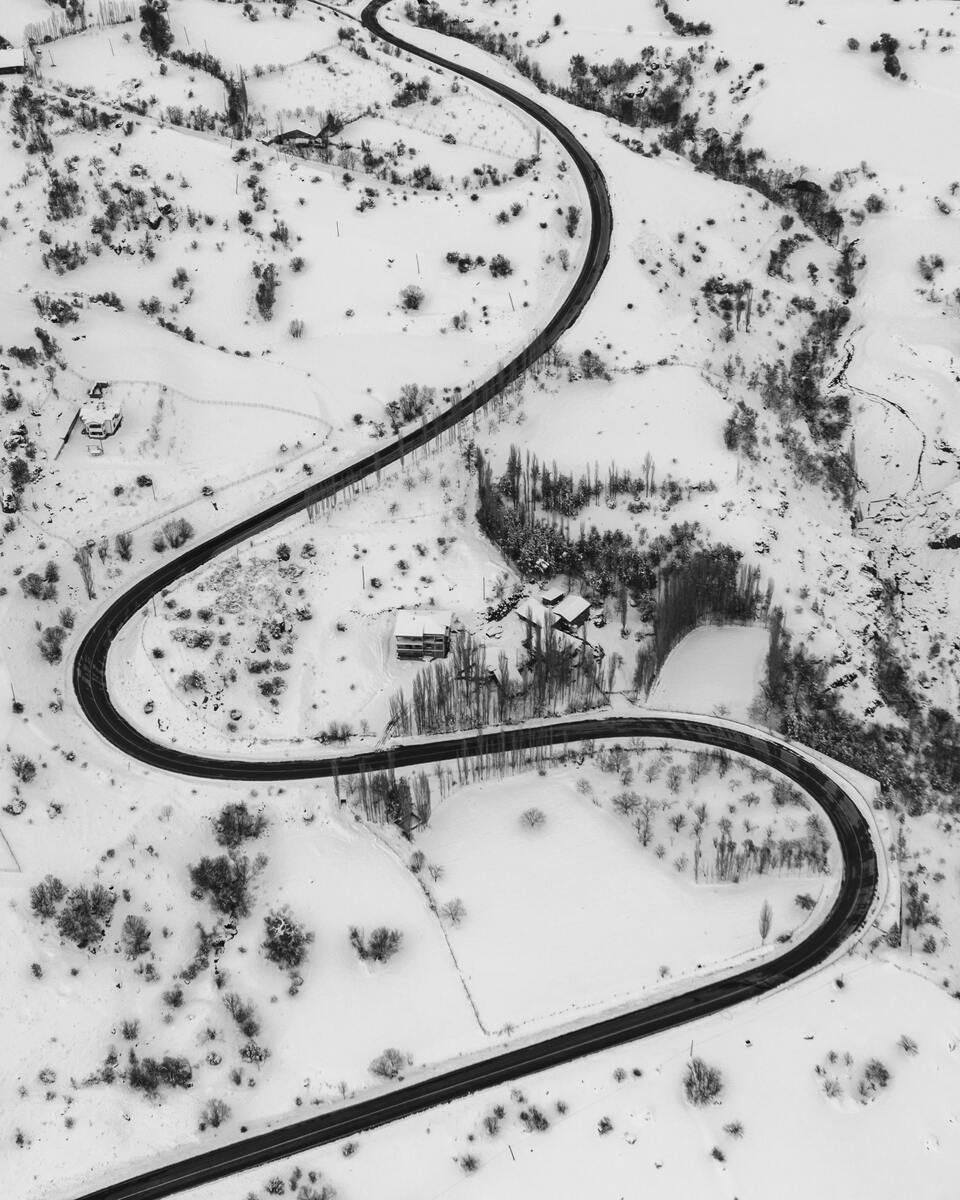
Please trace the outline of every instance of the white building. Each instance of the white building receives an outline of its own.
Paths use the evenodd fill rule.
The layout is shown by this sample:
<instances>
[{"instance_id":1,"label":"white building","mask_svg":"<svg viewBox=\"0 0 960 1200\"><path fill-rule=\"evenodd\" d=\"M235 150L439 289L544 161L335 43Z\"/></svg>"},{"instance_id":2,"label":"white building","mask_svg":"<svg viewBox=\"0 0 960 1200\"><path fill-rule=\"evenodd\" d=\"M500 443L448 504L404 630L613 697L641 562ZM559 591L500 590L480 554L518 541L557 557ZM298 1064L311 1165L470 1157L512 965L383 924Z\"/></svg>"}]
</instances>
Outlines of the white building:
<instances>
[{"instance_id":1,"label":"white building","mask_svg":"<svg viewBox=\"0 0 960 1200\"><path fill-rule=\"evenodd\" d=\"M444 658L449 652L452 617L449 612L435 609L414 609L397 611L394 633L396 641L397 658L401 659Z\"/></svg>"},{"instance_id":2,"label":"white building","mask_svg":"<svg viewBox=\"0 0 960 1200\"><path fill-rule=\"evenodd\" d=\"M83 433L88 437L102 440L116 432L122 422L122 413L119 403L107 401L103 399L89 400L81 406L80 417Z\"/></svg>"},{"instance_id":3,"label":"white building","mask_svg":"<svg viewBox=\"0 0 960 1200\"><path fill-rule=\"evenodd\" d=\"M25 73L25 56L23 48L0 49L0 76Z\"/></svg>"}]
</instances>

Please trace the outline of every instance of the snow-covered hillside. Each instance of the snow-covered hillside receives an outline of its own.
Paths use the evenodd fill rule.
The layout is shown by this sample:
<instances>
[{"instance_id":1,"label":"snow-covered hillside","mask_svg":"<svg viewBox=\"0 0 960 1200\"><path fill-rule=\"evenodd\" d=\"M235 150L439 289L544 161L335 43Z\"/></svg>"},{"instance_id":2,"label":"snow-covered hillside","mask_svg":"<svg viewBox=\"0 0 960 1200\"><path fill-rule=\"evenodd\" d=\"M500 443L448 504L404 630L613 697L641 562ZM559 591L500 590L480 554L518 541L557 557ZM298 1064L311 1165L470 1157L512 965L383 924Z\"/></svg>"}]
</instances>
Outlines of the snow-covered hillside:
<instances>
[{"instance_id":1,"label":"snow-covered hillside","mask_svg":"<svg viewBox=\"0 0 960 1200\"><path fill-rule=\"evenodd\" d=\"M109 603L157 565L418 427L507 363L558 313L584 264L591 231L588 191L560 144L531 118L477 84L378 42L358 23L362 0L152 0L87 2L86 29L67 24L75 0L3 0L0 38L27 51L28 75L0 75L0 690L0 871L4 1028L0 1058L0 1170L18 1199L70 1195L387 1087L773 959L824 918L842 877L838 847L808 798L772 770L675 742L578 743L507 764L505 757L289 784L208 783L144 767L93 733L73 694L73 652ZM960 724L960 415L960 181L951 157L960 4L931 0L879 7L865 0L467 1L393 2L380 19L414 43L535 96L588 149L606 180L614 213L610 258L586 309L555 346L492 403L438 441L209 561L145 604L112 644L106 674L116 709L159 743L232 759L327 758L456 731L597 713L687 712L768 726L835 759L866 801L888 884L870 928L822 971L759 1001L207 1189L197 1196L373 1197L526 1196L951 1196L960 1160L954 1099L960 1038ZM452 650L443 664L398 657L399 611L451 614ZM695 1057L723 1073L717 1104L691 1105L682 1080ZM80 410L97 394L123 421L104 441L84 436ZM583 608L572 627L554 629L558 595Z\"/></svg>"}]
</instances>

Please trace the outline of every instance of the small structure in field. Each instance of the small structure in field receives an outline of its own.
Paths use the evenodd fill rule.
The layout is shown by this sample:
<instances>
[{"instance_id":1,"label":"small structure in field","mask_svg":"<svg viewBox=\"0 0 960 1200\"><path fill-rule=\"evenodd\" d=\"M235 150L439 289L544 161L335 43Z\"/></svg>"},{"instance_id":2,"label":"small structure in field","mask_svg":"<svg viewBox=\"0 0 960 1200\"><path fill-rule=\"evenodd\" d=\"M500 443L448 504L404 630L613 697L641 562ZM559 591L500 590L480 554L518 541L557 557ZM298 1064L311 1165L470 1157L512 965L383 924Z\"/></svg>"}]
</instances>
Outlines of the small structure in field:
<instances>
[{"instance_id":1,"label":"small structure in field","mask_svg":"<svg viewBox=\"0 0 960 1200\"><path fill-rule=\"evenodd\" d=\"M122 421L122 411L118 402L113 402L103 399L103 392L108 385L98 383L89 393L90 399L80 407L80 419L84 435L91 438L101 440L115 433Z\"/></svg>"},{"instance_id":2,"label":"small structure in field","mask_svg":"<svg viewBox=\"0 0 960 1200\"><path fill-rule=\"evenodd\" d=\"M552 608L561 602L566 594L560 586L552 586L544 589L541 593L540 599L543 605Z\"/></svg>"},{"instance_id":3,"label":"small structure in field","mask_svg":"<svg viewBox=\"0 0 960 1200\"><path fill-rule=\"evenodd\" d=\"M22 48L7 47L0 50L0 76L24 74L26 70L25 54ZM4 41L0 37L0 44Z\"/></svg>"},{"instance_id":4,"label":"small structure in field","mask_svg":"<svg viewBox=\"0 0 960 1200\"><path fill-rule=\"evenodd\" d=\"M320 133L312 134L307 131L297 128L281 132L267 140L265 144L269 146L275 145L286 146L308 146L318 143L321 139Z\"/></svg>"},{"instance_id":5,"label":"small structure in field","mask_svg":"<svg viewBox=\"0 0 960 1200\"><path fill-rule=\"evenodd\" d=\"M590 602L580 595L571 593L556 605L553 610L555 621L553 626L563 632L570 633L576 633L580 627L584 625L590 614Z\"/></svg>"},{"instance_id":6,"label":"small structure in field","mask_svg":"<svg viewBox=\"0 0 960 1200\"><path fill-rule=\"evenodd\" d=\"M444 658L449 653L452 618L450 612L433 609L398 610L394 632L398 659Z\"/></svg>"}]
</instances>

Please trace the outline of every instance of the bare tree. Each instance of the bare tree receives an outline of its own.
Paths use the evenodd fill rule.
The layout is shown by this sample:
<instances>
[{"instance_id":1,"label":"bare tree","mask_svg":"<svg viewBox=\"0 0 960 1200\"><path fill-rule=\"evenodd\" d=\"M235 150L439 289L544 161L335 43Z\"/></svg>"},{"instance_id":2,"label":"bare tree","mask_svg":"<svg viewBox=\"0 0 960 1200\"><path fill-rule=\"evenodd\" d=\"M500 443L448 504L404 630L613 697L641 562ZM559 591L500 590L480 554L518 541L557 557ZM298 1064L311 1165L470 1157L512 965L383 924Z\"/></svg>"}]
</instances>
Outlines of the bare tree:
<instances>
[{"instance_id":1,"label":"bare tree","mask_svg":"<svg viewBox=\"0 0 960 1200\"><path fill-rule=\"evenodd\" d=\"M460 898L454 898L454 899L442 905L439 911L442 918L448 921L455 926L459 926L466 915L466 907Z\"/></svg>"},{"instance_id":2,"label":"bare tree","mask_svg":"<svg viewBox=\"0 0 960 1200\"><path fill-rule=\"evenodd\" d=\"M762 906L759 919L759 930L762 942L765 942L771 928L772 920L772 909L768 901L765 900Z\"/></svg>"}]
</instances>

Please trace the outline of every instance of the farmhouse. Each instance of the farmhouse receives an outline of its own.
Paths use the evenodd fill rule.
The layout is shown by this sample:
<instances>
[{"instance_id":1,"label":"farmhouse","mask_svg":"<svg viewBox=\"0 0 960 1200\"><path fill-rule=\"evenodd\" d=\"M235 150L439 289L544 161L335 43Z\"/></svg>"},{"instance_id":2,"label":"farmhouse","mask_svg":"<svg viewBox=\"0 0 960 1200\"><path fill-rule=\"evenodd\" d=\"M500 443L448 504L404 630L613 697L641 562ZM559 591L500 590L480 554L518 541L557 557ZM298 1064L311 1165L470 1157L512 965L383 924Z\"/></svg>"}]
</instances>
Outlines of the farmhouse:
<instances>
[{"instance_id":1,"label":"farmhouse","mask_svg":"<svg viewBox=\"0 0 960 1200\"><path fill-rule=\"evenodd\" d=\"M554 607L553 611L555 619L554 626L562 632L575 633L586 621L590 613L590 602L573 592Z\"/></svg>"},{"instance_id":2,"label":"farmhouse","mask_svg":"<svg viewBox=\"0 0 960 1200\"><path fill-rule=\"evenodd\" d=\"M394 631L398 659L444 658L449 652L452 617L449 612L432 609L398 610Z\"/></svg>"},{"instance_id":3,"label":"farmhouse","mask_svg":"<svg viewBox=\"0 0 960 1200\"><path fill-rule=\"evenodd\" d=\"M122 412L118 402L108 402L98 398L81 405L80 417L83 433L88 437L101 440L115 433L122 420Z\"/></svg>"},{"instance_id":4,"label":"farmhouse","mask_svg":"<svg viewBox=\"0 0 960 1200\"><path fill-rule=\"evenodd\" d=\"M0 49L0 76L25 73L25 59L24 50L17 48Z\"/></svg>"}]
</instances>

